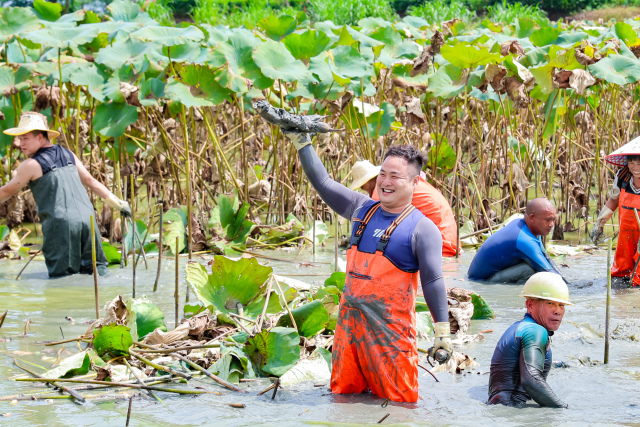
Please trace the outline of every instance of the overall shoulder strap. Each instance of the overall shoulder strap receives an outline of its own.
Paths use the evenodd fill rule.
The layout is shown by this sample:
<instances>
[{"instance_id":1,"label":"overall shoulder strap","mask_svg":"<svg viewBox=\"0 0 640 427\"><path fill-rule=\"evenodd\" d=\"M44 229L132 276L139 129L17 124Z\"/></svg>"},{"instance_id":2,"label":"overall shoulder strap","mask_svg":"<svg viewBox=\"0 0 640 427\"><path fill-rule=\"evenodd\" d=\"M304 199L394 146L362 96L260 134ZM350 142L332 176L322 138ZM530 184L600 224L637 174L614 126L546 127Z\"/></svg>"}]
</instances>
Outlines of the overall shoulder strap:
<instances>
[{"instance_id":1,"label":"overall shoulder strap","mask_svg":"<svg viewBox=\"0 0 640 427\"><path fill-rule=\"evenodd\" d=\"M63 147L58 148L62 151L62 163L67 165L73 165L75 164L75 160L72 153L68 150Z\"/></svg>"},{"instance_id":2,"label":"overall shoulder strap","mask_svg":"<svg viewBox=\"0 0 640 427\"><path fill-rule=\"evenodd\" d=\"M56 168L55 159L53 155L50 150L45 150L33 156L34 161L35 160L42 165L43 164L45 164L48 168L52 170Z\"/></svg>"},{"instance_id":3,"label":"overall shoulder strap","mask_svg":"<svg viewBox=\"0 0 640 427\"><path fill-rule=\"evenodd\" d=\"M354 244L358 247L362 237L363 233L371 219L380 206L380 202L378 201L371 206L366 213L362 221L360 221L357 229L355 233Z\"/></svg>"},{"instance_id":4,"label":"overall shoulder strap","mask_svg":"<svg viewBox=\"0 0 640 427\"><path fill-rule=\"evenodd\" d=\"M389 239L400 223L408 217L415 209L414 205L408 205L402 212L389 226L385 231L378 243L377 250L384 253L388 244Z\"/></svg>"}]
</instances>

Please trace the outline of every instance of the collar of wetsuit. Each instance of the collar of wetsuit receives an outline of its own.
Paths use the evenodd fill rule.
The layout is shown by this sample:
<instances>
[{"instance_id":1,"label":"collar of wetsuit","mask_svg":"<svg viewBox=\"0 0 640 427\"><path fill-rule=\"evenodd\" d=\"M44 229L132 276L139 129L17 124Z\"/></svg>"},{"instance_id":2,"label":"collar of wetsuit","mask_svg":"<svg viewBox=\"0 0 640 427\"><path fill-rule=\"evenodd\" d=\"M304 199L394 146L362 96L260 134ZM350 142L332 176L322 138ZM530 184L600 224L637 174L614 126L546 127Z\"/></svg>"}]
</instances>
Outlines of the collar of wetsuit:
<instances>
[{"instance_id":1,"label":"collar of wetsuit","mask_svg":"<svg viewBox=\"0 0 640 427\"><path fill-rule=\"evenodd\" d=\"M533 317L527 312L524 316L525 318L529 318L530 319L537 324L537 323ZM547 330L549 336L553 336L554 335L554 331L551 331Z\"/></svg>"}]
</instances>

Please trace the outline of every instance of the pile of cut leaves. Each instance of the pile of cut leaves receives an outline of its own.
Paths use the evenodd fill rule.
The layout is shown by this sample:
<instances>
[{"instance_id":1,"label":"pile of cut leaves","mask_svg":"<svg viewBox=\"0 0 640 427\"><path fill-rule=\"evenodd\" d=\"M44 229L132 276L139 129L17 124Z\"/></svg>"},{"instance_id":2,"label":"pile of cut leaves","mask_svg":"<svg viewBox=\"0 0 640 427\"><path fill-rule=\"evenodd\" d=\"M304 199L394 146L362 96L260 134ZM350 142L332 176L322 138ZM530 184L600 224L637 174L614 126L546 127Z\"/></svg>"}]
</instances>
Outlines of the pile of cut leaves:
<instances>
[{"instance_id":1,"label":"pile of cut leaves","mask_svg":"<svg viewBox=\"0 0 640 427\"><path fill-rule=\"evenodd\" d=\"M145 297L125 301L119 295L104 307L104 317L93 322L78 341L88 344L82 351L57 363L49 371L39 374L16 362L18 366L36 377L17 381L42 381L60 385L65 382L83 383L75 388L63 387L64 396L78 400L86 399L76 391L118 387L122 392L99 395L87 395L93 398L124 398L141 391L158 400L157 392L188 394L218 393L219 392L183 384L195 375L203 375L234 392L247 392L242 383L261 377L276 378L276 387L293 385L305 381L328 383L331 373L331 352L341 296L345 285L345 273L335 272L319 287L277 276L270 267L260 265L255 258L246 256L237 260L215 255L209 267L192 261L186 265L186 281L199 300L198 304L185 306L183 318L174 330L168 332L162 311ZM432 329L431 315L425 310L426 303L417 303L417 328L420 338L427 338ZM493 312L479 295L474 294L472 299L480 317L491 317ZM178 381L177 385L163 385ZM46 394L35 398L48 398Z\"/></svg>"}]
</instances>

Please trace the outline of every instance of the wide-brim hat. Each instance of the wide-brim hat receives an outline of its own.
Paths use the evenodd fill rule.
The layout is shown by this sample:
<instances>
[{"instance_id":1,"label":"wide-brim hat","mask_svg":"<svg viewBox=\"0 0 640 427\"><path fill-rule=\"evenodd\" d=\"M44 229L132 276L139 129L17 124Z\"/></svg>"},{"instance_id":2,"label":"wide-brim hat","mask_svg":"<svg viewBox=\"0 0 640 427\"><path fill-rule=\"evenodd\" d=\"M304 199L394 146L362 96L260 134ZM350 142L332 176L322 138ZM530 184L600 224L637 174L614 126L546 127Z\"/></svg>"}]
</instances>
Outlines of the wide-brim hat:
<instances>
[{"instance_id":1,"label":"wide-brim hat","mask_svg":"<svg viewBox=\"0 0 640 427\"><path fill-rule=\"evenodd\" d=\"M21 115L19 123L17 127L7 129L3 131L5 134L13 136L19 136L34 131L43 131L47 132L49 140L50 139L58 137L61 133L49 129L47 125L47 117L41 114L34 112L26 112Z\"/></svg>"},{"instance_id":2,"label":"wide-brim hat","mask_svg":"<svg viewBox=\"0 0 640 427\"><path fill-rule=\"evenodd\" d=\"M640 155L640 137L634 139L628 143L624 145L605 157L605 160L608 162L621 167L627 165L627 155Z\"/></svg>"},{"instance_id":3,"label":"wide-brim hat","mask_svg":"<svg viewBox=\"0 0 640 427\"><path fill-rule=\"evenodd\" d=\"M352 171L353 180L350 188L353 190L357 190L370 180L378 176L382 167L376 166L366 160L363 161L359 161L354 164Z\"/></svg>"}]
</instances>

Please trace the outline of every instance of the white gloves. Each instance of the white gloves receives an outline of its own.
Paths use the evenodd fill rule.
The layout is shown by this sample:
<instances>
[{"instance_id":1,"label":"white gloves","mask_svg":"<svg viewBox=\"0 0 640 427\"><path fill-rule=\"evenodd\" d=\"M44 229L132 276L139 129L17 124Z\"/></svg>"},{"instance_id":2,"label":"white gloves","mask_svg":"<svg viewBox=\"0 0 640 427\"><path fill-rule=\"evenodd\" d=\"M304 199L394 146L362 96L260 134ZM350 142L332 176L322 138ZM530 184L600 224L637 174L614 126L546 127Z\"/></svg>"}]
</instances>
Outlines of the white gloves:
<instances>
[{"instance_id":1,"label":"white gloves","mask_svg":"<svg viewBox=\"0 0 640 427\"><path fill-rule=\"evenodd\" d=\"M109 195L107 198L103 198L103 202L107 205L116 210L120 211L123 215L128 216L132 215L131 209L129 205L126 201L120 199L112 193L109 193Z\"/></svg>"},{"instance_id":2,"label":"white gloves","mask_svg":"<svg viewBox=\"0 0 640 427\"><path fill-rule=\"evenodd\" d=\"M599 239L604 235L603 228L606 223L612 216L614 212L609 208L605 205L600 212L595 222L590 236L593 243L597 245Z\"/></svg>"},{"instance_id":3,"label":"white gloves","mask_svg":"<svg viewBox=\"0 0 640 427\"><path fill-rule=\"evenodd\" d=\"M442 364L447 362L450 358L452 353L452 349L450 333L450 322L439 322L434 325L435 332L434 345L429 351L429 355L440 363ZM447 356L445 360L440 360L436 359L436 352L441 349L446 351Z\"/></svg>"},{"instance_id":4,"label":"white gloves","mask_svg":"<svg viewBox=\"0 0 640 427\"><path fill-rule=\"evenodd\" d=\"M297 132L291 132L283 131L283 133L293 144L297 151L298 151L304 147L311 144L311 138L309 133Z\"/></svg>"}]
</instances>

